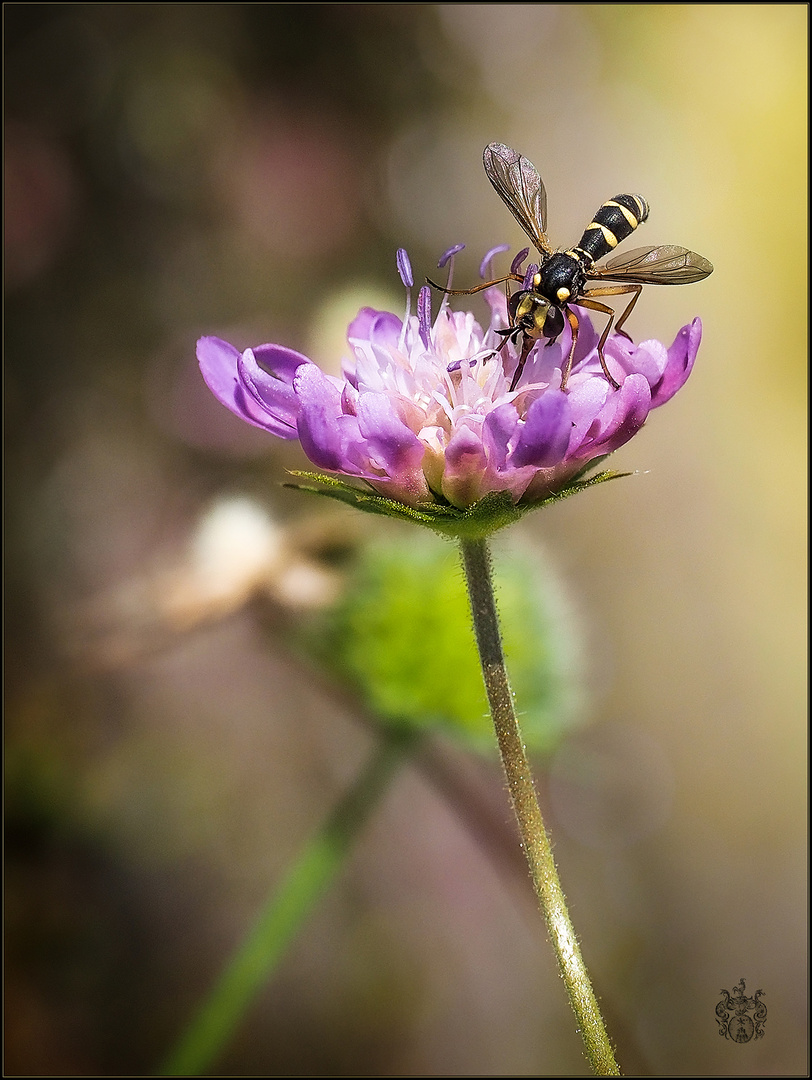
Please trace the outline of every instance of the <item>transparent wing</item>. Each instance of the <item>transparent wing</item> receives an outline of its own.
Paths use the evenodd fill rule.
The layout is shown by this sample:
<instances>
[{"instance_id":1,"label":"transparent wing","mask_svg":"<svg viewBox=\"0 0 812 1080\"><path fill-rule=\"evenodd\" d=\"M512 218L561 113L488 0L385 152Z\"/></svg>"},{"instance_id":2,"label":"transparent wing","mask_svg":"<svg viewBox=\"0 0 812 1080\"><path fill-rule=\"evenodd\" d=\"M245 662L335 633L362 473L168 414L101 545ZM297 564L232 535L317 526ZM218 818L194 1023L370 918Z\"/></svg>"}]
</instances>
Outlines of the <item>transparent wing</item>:
<instances>
[{"instance_id":1,"label":"transparent wing","mask_svg":"<svg viewBox=\"0 0 812 1080\"><path fill-rule=\"evenodd\" d=\"M590 279L605 278L642 284L683 284L695 282L708 276L713 270L713 266L707 259L683 247L672 245L638 248L617 256L601 267L593 268L588 275Z\"/></svg>"},{"instance_id":2,"label":"transparent wing","mask_svg":"<svg viewBox=\"0 0 812 1080\"><path fill-rule=\"evenodd\" d=\"M512 149L500 143L491 143L484 149L483 162L487 177L497 192L521 226L542 254L550 254L552 250L546 235L546 221L547 215L546 192L539 173L530 161Z\"/></svg>"}]
</instances>

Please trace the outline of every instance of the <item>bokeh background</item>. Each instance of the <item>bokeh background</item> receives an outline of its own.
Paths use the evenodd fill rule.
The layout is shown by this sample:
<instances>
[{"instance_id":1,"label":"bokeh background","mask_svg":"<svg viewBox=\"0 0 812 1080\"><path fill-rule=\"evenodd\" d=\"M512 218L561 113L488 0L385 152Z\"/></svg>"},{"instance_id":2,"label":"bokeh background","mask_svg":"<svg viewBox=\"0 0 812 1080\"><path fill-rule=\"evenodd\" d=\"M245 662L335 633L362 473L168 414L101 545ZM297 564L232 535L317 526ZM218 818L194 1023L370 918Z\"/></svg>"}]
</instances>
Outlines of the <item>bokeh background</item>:
<instances>
[{"instance_id":1,"label":"bokeh background","mask_svg":"<svg viewBox=\"0 0 812 1080\"><path fill-rule=\"evenodd\" d=\"M694 287L645 290L627 329L666 340L698 313L706 330L695 372L684 390L612 463L637 474L531 517L496 546L507 561L516 542L556 580L581 643L583 722L537 770L565 888L624 1071L652 1075L805 1075L807 1071L807 742L806 725L807 5L171 4L5 4L5 282L6 1066L13 1075L107 1075L154 1071L273 885L366 759L376 735L288 646L298 625L342 589L345 556L377 535L368 522L279 487L285 470L306 465L297 450L243 427L210 397L195 369L195 338L213 332L241 346L279 340L332 367L341 359L346 322L363 303L403 309L394 249L405 246L421 279L450 244L465 240L456 279L473 281L486 248L524 239L483 175L480 152L492 139L514 146L536 163L547 184L552 242L571 244L602 200L621 190L644 192L652 211L636 243L679 243L710 257L716 272ZM497 765L444 741L439 748L467 794L461 799L418 766L403 769L340 879L313 916L216 1068L230 1075L580 1075L584 1068L578 1037L523 875L494 860L464 806L482 800L511 844L509 814ZM718 1038L714 1005L742 976L769 1006L764 1039L743 1046Z\"/></svg>"}]
</instances>

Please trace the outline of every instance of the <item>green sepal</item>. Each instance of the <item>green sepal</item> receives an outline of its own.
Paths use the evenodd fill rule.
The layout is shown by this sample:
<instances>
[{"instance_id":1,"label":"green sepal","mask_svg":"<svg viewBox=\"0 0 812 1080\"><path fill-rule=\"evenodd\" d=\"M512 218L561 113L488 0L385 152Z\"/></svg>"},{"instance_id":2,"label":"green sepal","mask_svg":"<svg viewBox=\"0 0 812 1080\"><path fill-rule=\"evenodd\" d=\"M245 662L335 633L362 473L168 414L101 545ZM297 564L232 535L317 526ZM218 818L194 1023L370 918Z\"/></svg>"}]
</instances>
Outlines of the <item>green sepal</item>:
<instances>
[{"instance_id":1,"label":"green sepal","mask_svg":"<svg viewBox=\"0 0 812 1080\"><path fill-rule=\"evenodd\" d=\"M594 485L631 474L606 470L589 477L588 473L606 458L599 458L589 463L557 492L532 502L515 504L508 492L491 492L464 510L448 504L438 503L425 503L412 507L372 491L357 487L336 476L303 471L290 471L292 475L312 482L307 484L284 484L288 488L335 499L363 511L413 522L444 536L463 539L481 539L517 521L527 513L569 497Z\"/></svg>"},{"instance_id":2,"label":"green sepal","mask_svg":"<svg viewBox=\"0 0 812 1080\"><path fill-rule=\"evenodd\" d=\"M633 475L631 472L620 472L613 470L605 470L585 479L582 479L598 462L591 462L568 482L566 486L559 491L545 498L526 507L526 509L536 509L562 500L598 484L608 481Z\"/></svg>"}]
</instances>

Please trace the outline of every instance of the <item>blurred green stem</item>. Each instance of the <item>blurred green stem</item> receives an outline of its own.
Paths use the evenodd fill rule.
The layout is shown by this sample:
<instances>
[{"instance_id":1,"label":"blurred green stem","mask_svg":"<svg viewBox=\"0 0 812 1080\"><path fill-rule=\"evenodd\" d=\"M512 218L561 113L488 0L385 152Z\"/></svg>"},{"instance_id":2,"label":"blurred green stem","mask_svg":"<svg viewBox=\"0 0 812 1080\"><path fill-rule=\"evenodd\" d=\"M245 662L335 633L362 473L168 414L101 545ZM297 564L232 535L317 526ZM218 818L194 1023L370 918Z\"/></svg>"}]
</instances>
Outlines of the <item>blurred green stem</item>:
<instances>
[{"instance_id":1,"label":"blurred green stem","mask_svg":"<svg viewBox=\"0 0 812 1080\"><path fill-rule=\"evenodd\" d=\"M387 787L389 780L416 739L414 734L391 731L385 733L363 772L335 807L320 831L314 836L268 900L255 925L240 945L186 1031L160 1070L159 1076L198 1075L215 1063L258 992L268 980L297 931L341 868L361 830Z\"/></svg>"},{"instance_id":2,"label":"blurred green stem","mask_svg":"<svg viewBox=\"0 0 812 1080\"><path fill-rule=\"evenodd\" d=\"M621 1075L614 1055L571 922L539 806L515 711L503 653L487 543L484 539L461 541L461 552L485 686L510 793L533 883L584 1043L587 1057L596 1075Z\"/></svg>"}]
</instances>

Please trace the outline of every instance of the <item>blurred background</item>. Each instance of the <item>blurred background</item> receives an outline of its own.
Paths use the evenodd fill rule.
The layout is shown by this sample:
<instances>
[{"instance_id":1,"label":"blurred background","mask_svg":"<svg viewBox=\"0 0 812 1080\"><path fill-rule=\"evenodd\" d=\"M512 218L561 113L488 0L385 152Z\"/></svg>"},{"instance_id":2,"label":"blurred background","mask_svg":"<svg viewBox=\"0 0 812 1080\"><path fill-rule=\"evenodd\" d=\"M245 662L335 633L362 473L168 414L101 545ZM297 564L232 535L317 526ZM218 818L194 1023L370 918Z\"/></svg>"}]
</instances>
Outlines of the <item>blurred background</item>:
<instances>
[{"instance_id":1,"label":"blurred background","mask_svg":"<svg viewBox=\"0 0 812 1080\"><path fill-rule=\"evenodd\" d=\"M5 336L6 1071L19 1076L154 1072L270 890L366 759L376 738L352 704L289 648L299 626L340 595L353 553L403 533L280 487L286 469L307 467L299 450L242 425L212 398L196 371L195 339L214 333L240 346L280 341L335 369L348 321L362 304L404 309L394 250L406 246L420 281L447 247L465 240L455 279L473 284L485 249L525 240L483 175L480 153L490 140L513 145L536 164L547 185L551 242L571 245L602 201L619 191L643 192L652 209L638 244L679 243L710 258L716 272L694 287L646 289L627 327L634 337L667 339L699 313L705 338L688 386L611 463L636 475L533 515L494 546L509 566L516 545L556 583L580 657L580 725L535 765L565 889L624 1072L653 1075L806 1075L807 1067L806 386L807 358L807 5L171 4L5 4ZM580 1075L584 1068L578 1036L522 870L494 859L465 806L481 802L511 845L510 816L497 762L441 739L446 780L416 765L402 769L334 889L325 897L217 1066L227 1075ZM714 1004L743 977L769 1007L764 1039L742 1046L718 1037Z\"/></svg>"}]
</instances>

